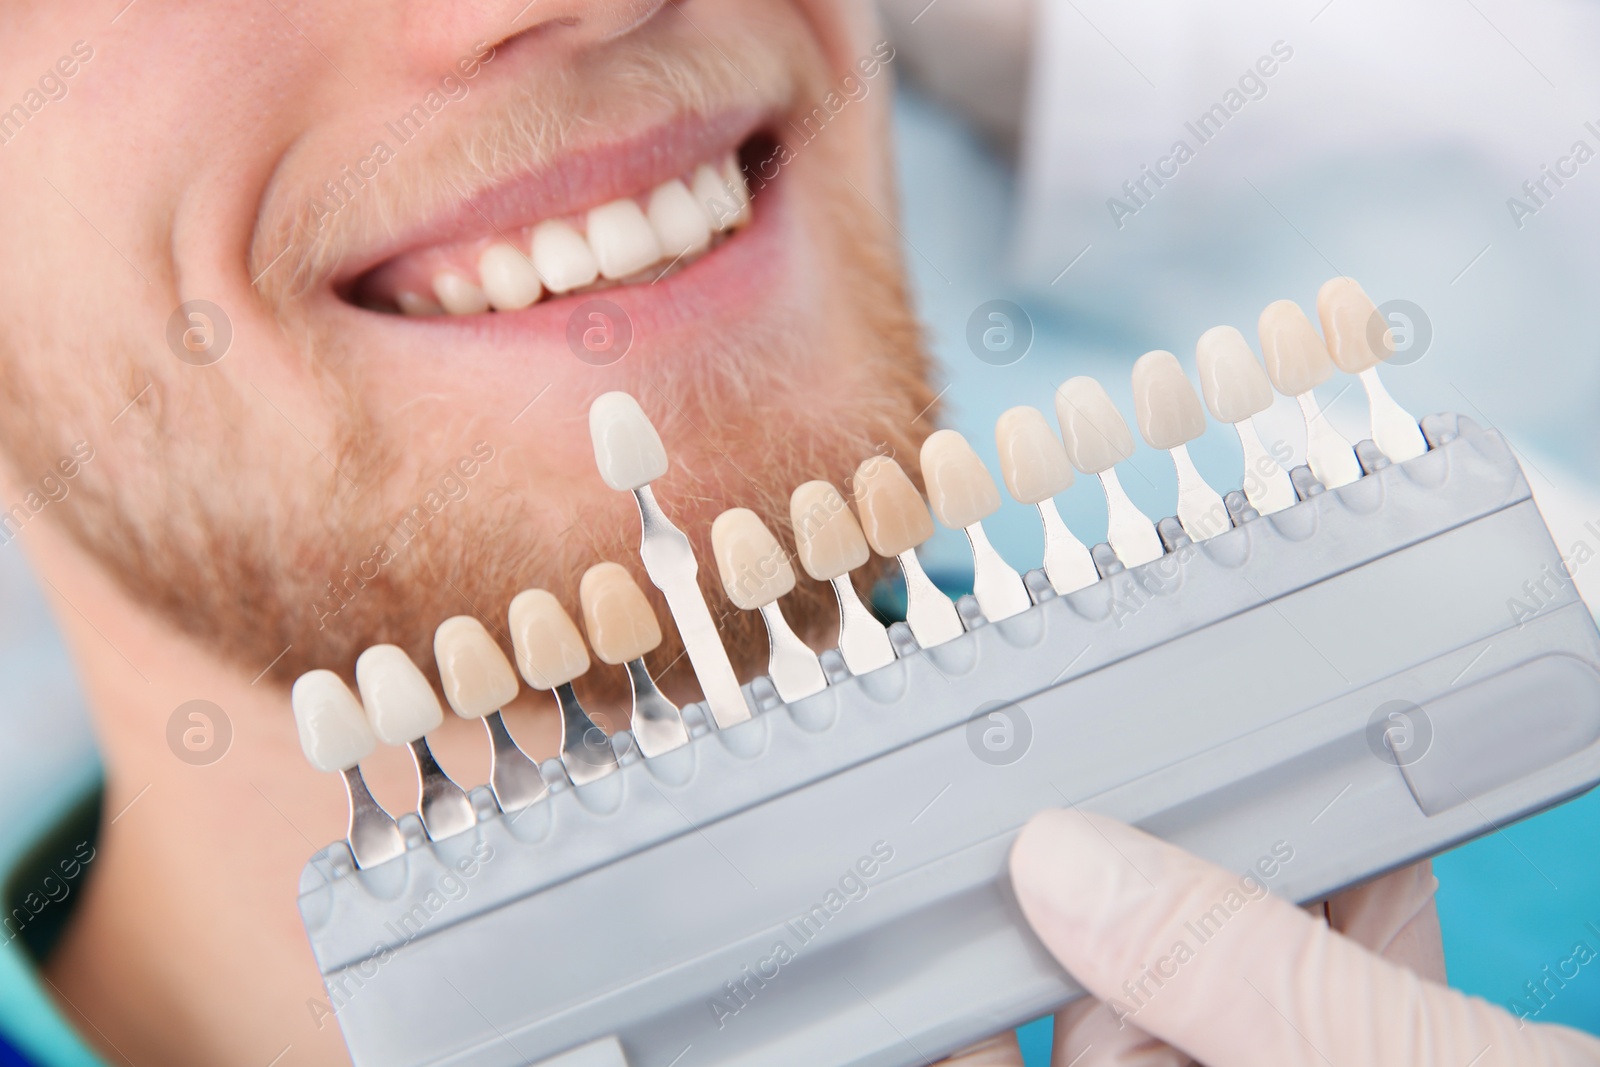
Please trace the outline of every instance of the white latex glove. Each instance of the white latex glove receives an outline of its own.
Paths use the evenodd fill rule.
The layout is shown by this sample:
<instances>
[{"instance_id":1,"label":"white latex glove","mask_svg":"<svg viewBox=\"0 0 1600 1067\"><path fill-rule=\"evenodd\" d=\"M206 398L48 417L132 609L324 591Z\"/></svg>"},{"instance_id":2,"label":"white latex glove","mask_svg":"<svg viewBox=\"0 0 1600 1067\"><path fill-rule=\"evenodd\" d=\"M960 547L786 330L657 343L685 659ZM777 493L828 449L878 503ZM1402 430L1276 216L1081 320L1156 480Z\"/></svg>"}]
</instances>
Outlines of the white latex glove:
<instances>
[{"instance_id":1,"label":"white latex glove","mask_svg":"<svg viewBox=\"0 0 1600 1067\"><path fill-rule=\"evenodd\" d=\"M1245 905L1140 1003L1129 1021L1094 1000L1074 1005L1057 1017L1056 1067L1108 1064L1164 1067L1198 1060L1215 1067L1590 1067L1600 1064L1600 1041L1565 1027L1523 1024L1499 1008L1449 989L1363 947L1359 940L1437 974L1437 938L1430 873L1419 865L1337 898L1327 909L1328 920L1344 934L1282 899L1268 894ZM1018 901L1046 948L1097 997L1130 1005L1124 982L1139 979L1180 941L1195 943L1185 924L1240 888L1237 876L1111 819L1053 809L1031 819L1012 850L1011 870ZM950 1062L970 1067L1019 1063L1013 1040L997 1039Z\"/></svg>"}]
</instances>

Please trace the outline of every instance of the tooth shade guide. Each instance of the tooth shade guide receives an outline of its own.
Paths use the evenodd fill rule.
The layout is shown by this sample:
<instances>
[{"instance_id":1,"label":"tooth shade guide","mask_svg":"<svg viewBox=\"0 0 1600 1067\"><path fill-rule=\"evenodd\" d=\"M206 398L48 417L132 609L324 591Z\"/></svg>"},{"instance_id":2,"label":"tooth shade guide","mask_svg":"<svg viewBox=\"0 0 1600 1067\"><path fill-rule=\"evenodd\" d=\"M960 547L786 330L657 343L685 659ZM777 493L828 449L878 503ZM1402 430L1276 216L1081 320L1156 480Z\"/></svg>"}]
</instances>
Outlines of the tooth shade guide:
<instances>
[{"instance_id":1,"label":"tooth shade guide","mask_svg":"<svg viewBox=\"0 0 1600 1067\"><path fill-rule=\"evenodd\" d=\"M1235 425L1265 411L1274 403L1274 391L1271 381L1241 332L1232 326L1218 326L1205 331L1196 344L1196 363L1206 407L1219 422Z\"/></svg>"},{"instance_id":2,"label":"tooth shade guide","mask_svg":"<svg viewBox=\"0 0 1600 1067\"><path fill-rule=\"evenodd\" d=\"M1176 469L1178 488L1177 517L1186 534L1195 542L1206 540L1231 528L1231 520L1223 499L1205 480L1194 464L1186 445L1179 445L1169 451Z\"/></svg>"},{"instance_id":3,"label":"tooth shade guide","mask_svg":"<svg viewBox=\"0 0 1600 1067\"><path fill-rule=\"evenodd\" d=\"M464 718L480 718L499 710L516 698L520 688L515 671L502 650L480 621L470 616L457 616L442 622L434 634L434 653L446 699L457 715Z\"/></svg>"},{"instance_id":4,"label":"tooth shade guide","mask_svg":"<svg viewBox=\"0 0 1600 1067\"><path fill-rule=\"evenodd\" d=\"M735 606L743 610L758 610L774 603L794 589L796 578L786 554L775 537L756 513L746 508L732 508L719 515L712 524L713 551L724 590Z\"/></svg>"},{"instance_id":5,"label":"tooth shade guide","mask_svg":"<svg viewBox=\"0 0 1600 1067\"><path fill-rule=\"evenodd\" d=\"M811 481L798 486L791 495L790 511L798 559L810 577L820 581L832 581L866 565L870 558L870 548L859 524L838 490L827 481Z\"/></svg>"},{"instance_id":6,"label":"tooth shade guide","mask_svg":"<svg viewBox=\"0 0 1600 1067\"><path fill-rule=\"evenodd\" d=\"M630 728L640 752L647 758L654 758L688 743L689 734L679 708L660 692L642 657L626 662L632 694Z\"/></svg>"}]
</instances>

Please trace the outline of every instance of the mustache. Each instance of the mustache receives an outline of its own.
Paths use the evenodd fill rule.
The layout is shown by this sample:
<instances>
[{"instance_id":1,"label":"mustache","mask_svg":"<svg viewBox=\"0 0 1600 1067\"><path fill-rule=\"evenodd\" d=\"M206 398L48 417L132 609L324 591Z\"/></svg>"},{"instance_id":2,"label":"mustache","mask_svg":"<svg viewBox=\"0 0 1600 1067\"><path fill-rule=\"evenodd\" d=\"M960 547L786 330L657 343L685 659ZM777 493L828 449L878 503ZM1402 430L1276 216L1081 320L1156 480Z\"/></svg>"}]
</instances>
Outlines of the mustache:
<instances>
[{"instance_id":1,"label":"mustache","mask_svg":"<svg viewBox=\"0 0 1600 1067\"><path fill-rule=\"evenodd\" d=\"M521 57L512 49L479 44L413 99L397 98L327 162L300 166L291 150L266 188L249 249L249 271L258 292L271 303L283 303L346 275L351 253L392 243L410 225L456 212L479 196L510 181L551 170L563 158L606 141L610 133L714 118L733 110L775 113L803 93L822 94L816 85L826 61L793 42L775 41L745 25L693 24L673 8L646 31L614 41L558 70L516 69Z\"/></svg>"}]
</instances>

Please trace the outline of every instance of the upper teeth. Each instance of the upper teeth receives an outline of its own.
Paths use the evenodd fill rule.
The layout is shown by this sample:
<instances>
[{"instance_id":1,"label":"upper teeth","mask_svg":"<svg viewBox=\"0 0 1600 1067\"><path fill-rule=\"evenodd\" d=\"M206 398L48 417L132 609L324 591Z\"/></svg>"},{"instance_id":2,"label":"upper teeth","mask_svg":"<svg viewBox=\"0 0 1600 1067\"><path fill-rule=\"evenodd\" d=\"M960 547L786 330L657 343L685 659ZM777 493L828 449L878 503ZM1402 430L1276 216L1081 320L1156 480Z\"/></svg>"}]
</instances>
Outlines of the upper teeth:
<instances>
[{"instance_id":1,"label":"upper teeth","mask_svg":"<svg viewBox=\"0 0 1600 1067\"><path fill-rule=\"evenodd\" d=\"M591 209L582 222L582 231L570 221L550 219L483 248L473 268L464 266L437 269L431 280L431 295L404 290L394 295L396 303L405 315L473 315L489 310L510 311L528 307L547 295L560 295L603 281L622 282L661 264L674 267L709 250L716 236L743 226L751 217L751 197L735 155L730 151L718 166L700 164L687 179L673 178L656 187L646 197L618 199Z\"/></svg>"}]
</instances>

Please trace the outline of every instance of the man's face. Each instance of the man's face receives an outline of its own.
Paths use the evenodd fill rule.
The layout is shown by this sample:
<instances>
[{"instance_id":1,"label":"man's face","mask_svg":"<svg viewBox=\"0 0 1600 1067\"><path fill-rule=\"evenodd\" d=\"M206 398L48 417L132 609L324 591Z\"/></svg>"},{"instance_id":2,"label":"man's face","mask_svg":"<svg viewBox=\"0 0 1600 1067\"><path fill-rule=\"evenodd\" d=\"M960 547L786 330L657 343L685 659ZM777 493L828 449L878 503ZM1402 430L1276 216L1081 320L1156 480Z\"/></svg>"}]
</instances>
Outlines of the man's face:
<instances>
[{"instance_id":1,"label":"man's face","mask_svg":"<svg viewBox=\"0 0 1600 1067\"><path fill-rule=\"evenodd\" d=\"M631 391L659 426L674 464L658 493L679 524L700 539L723 507L753 506L786 541L788 491L811 477L842 483L862 457L911 449L928 423L924 362L906 305L893 229L886 113L893 54L853 0L510 0L492 3L137 0L90 6L35 2L9 3L0 54L0 192L9 208L0 240L0 430L14 485L5 507L79 451L69 495L49 509L132 593L254 674L269 665L282 678L317 665L348 670L362 646L392 640L426 664L431 630L448 615L474 614L495 626L520 588L548 586L573 610L578 576L602 558L634 565L639 525L631 498L606 489L594 468L586 422L589 401L608 389ZM485 278L479 259L491 244L528 256L538 224L564 220L606 262L629 265L638 226L591 224L590 209L632 201L649 219L653 191L678 178L704 203L694 178L703 163L722 176L735 152L753 199L751 217L703 251L679 257L665 236L655 262L614 285L550 294L521 310L474 311L479 286L515 304L518 274ZM0 538L35 520L12 509ZM827 587L802 581L813 609Z\"/></svg>"}]
</instances>

